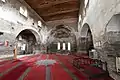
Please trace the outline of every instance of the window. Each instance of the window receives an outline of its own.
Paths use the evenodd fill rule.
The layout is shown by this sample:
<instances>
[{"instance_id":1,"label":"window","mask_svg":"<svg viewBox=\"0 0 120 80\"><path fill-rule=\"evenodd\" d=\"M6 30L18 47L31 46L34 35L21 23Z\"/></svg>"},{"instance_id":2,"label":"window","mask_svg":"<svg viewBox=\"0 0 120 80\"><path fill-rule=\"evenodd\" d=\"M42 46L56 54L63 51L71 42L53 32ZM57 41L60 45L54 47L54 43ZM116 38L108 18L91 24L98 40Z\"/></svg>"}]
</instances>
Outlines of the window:
<instances>
[{"instance_id":1,"label":"window","mask_svg":"<svg viewBox=\"0 0 120 80\"><path fill-rule=\"evenodd\" d=\"M71 49L71 45L72 44L68 43L68 48L69 52Z\"/></svg>"},{"instance_id":2,"label":"window","mask_svg":"<svg viewBox=\"0 0 120 80\"><path fill-rule=\"evenodd\" d=\"M116 57L116 71L119 72L120 72L120 57Z\"/></svg>"},{"instance_id":3,"label":"window","mask_svg":"<svg viewBox=\"0 0 120 80\"><path fill-rule=\"evenodd\" d=\"M85 0L84 5L85 3L85 9L87 7L89 0Z\"/></svg>"},{"instance_id":4,"label":"window","mask_svg":"<svg viewBox=\"0 0 120 80\"><path fill-rule=\"evenodd\" d=\"M40 21L38 21L38 26L42 27L42 22Z\"/></svg>"},{"instance_id":5,"label":"window","mask_svg":"<svg viewBox=\"0 0 120 80\"><path fill-rule=\"evenodd\" d=\"M24 7L20 7L20 13L26 17L28 16L27 9Z\"/></svg>"},{"instance_id":6,"label":"window","mask_svg":"<svg viewBox=\"0 0 120 80\"><path fill-rule=\"evenodd\" d=\"M60 50L60 44L59 42L57 46L58 50Z\"/></svg>"},{"instance_id":7,"label":"window","mask_svg":"<svg viewBox=\"0 0 120 80\"><path fill-rule=\"evenodd\" d=\"M79 23L81 20L81 15L79 15Z\"/></svg>"},{"instance_id":8,"label":"window","mask_svg":"<svg viewBox=\"0 0 120 80\"><path fill-rule=\"evenodd\" d=\"M19 36L19 40L22 40L22 36Z\"/></svg>"},{"instance_id":9,"label":"window","mask_svg":"<svg viewBox=\"0 0 120 80\"><path fill-rule=\"evenodd\" d=\"M2 2L6 2L6 0L1 0Z\"/></svg>"},{"instance_id":10,"label":"window","mask_svg":"<svg viewBox=\"0 0 120 80\"><path fill-rule=\"evenodd\" d=\"M63 45L63 50L66 50L66 46L64 42Z\"/></svg>"}]
</instances>

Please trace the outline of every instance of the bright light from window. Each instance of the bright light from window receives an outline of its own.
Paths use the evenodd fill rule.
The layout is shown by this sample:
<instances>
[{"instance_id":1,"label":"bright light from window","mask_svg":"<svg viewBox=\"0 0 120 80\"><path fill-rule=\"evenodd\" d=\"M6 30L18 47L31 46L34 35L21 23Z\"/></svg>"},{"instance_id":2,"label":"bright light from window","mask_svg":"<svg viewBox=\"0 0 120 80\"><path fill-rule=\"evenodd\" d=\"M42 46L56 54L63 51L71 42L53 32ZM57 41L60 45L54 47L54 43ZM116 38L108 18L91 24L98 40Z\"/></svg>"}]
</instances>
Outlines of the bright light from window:
<instances>
[{"instance_id":1,"label":"bright light from window","mask_svg":"<svg viewBox=\"0 0 120 80\"><path fill-rule=\"evenodd\" d=\"M60 50L60 43L58 43L58 47L57 45L58 50Z\"/></svg>"},{"instance_id":2,"label":"bright light from window","mask_svg":"<svg viewBox=\"0 0 120 80\"><path fill-rule=\"evenodd\" d=\"M20 8L20 13L23 14L24 12L24 10L21 6Z\"/></svg>"},{"instance_id":3,"label":"bright light from window","mask_svg":"<svg viewBox=\"0 0 120 80\"><path fill-rule=\"evenodd\" d=\"M79 23L81 20L81 15L79 15Z\"/></svg>"},{"instance_id":4,"label":"bright light from window","mask_svg":"<svg viewBox=\"0 0 120 80\"><path fill-rule=\"evenodd\" d=\"M71 50L71 45L72 44L68 43L68 50Z\"/></svg>"},{"instance_id":5,"label":"bright light from window","mask_svg":"<svg viewBox=\"0 0 120 80\"><path fill-rule=\"evenodd\" d=\"M38 26L42 27L40 26L42 26L42 22L40 21L38 21Z\"/></svg>"},{"instance_id":6,"label":"bright light from window","mask_svg":"<svg viewBox=\"0 0 120 80\"><path fill-rule=\"evenodd\" d=\"M20 7L20 13L26 17L28 16L27 11L28 10L24 7Z\"/></svg>"},{"instance_id":7,"label":"bright light from window","mask_svg":"<svg viewBox=\"0 0 120 80\"><path fill-rule=\"evenodd\" d=\"M6 0L1 0L2 2L6 2Z\"/></svg>"},{"instance_id":8,"label":"bright light from window","mask_svg":"<svg viewBox=\"0 0 120 80\"><path fill-rule=\"evenodd\" d=\"M19 36L19 40L22 40L22 36Z\"/></svg>"},{"instance_id":9,"label":"bright light from window","mask_svg":"<svg viewBox=\"0 0 120 80\"><path fill-rule=\"evenodd\" d=\"M117 72L120 72L120 57L116 57L116 66Z\"/></svg>"},{"instance_id":10,"label":"bright light from window","mask_svg":"<svg viewBox=\"0 0 120 80\"><path fill-rule=\"evenodd\" d=\"M66 50L66 46L64 42L63 45L63 50Z\"/></svg>"},{"instance_id":11,"label":"bright light from window","mask_svg":"<svg viewBox=\"0 0 120 80\"><path fill-rule=\"evenodd\" d=\"M89 0L85 0L85 9L87 5Z\"/></svg>"}]
</instances>

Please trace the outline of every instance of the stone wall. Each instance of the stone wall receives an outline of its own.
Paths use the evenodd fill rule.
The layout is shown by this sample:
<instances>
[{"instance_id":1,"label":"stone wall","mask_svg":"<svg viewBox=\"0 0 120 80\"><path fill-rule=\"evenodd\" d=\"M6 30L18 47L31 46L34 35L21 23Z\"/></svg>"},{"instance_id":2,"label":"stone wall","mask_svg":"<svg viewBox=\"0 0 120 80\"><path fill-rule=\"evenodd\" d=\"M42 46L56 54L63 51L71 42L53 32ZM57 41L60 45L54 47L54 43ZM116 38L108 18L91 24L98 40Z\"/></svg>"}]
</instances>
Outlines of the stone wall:
<instances>
[{"instance_id":1,"label":"stone wall","mask_svg":"<svg viewBox=\"0 0 120 80\"><path fill-rule=\"evenodd\" d=\"M113 19L113 21L110 25L109 23L111 19L115 14L119 14L120 12L120 0L109 0L111 1L103 0L89 0L89 5L87 9L86 7L86 12L84 17L82 21L82 25L84 25L86 23L89 25L92 33L94 46L97 51L99 54L101 60L106 61L107 61L108 65L109 72L112 77L116 80L119 80L120 78L120 76L114 72L116 71L115 67L115 57L118 56L119 52L119 45L120 47L119 43L120 39L119 31L120 31L119 21L120 20L116 19L120 17L118 15L117 18ZM83 26L80 26L79 30L80 32Z\"/></svg>"},{"instance_id":2,"label":"stone wall","mask_svg":"<svg viewBox=\"0 0 120 80\"><path fill-rule=\"evenodd\" d=\"M44 25L44 21L33 11L35 10L33 10L22 0L6 0L6 2L4 2L0 1L0 32L4 33L2 34L4 35L0 35L0 42L3 43L7 40L9 43L9 45L8 46L2 45L0 47L0 52L1 56L3 54L8 54L5 52L9 52L9 54L13 52L12 51L16 43L15 43L16 41L15 40L17 36L18 36L20 32L27 29L31 31L35 36L37 39L38 42L40 39L40 37L38 25L38 21L41 20ZM27 11L28 16L26 17L20 13L20 7L24 7L28 10Z\"/></svg>"}]
</instances>

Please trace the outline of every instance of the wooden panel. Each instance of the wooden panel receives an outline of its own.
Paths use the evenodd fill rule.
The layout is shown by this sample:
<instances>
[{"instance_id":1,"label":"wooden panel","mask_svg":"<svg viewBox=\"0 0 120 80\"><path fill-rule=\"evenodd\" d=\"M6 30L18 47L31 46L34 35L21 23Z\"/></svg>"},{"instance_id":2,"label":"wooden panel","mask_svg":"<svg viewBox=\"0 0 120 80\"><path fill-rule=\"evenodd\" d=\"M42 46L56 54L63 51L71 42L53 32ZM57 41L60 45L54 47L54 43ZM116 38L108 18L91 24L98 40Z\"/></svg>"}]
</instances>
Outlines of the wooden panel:
<instances>
[{"instance_id":1,"label":"wooden panel","mask_svg":"<svg viewBox=\"0 0 120 80\"><path fill-rule=\"evenodd\" d=\"M69 13L72 12L79 11L79 9L70 9L72 10L67 10L55 12L47 14L43 14L40 16L51 16L59 14Z\"/></svg>"},{"instance_id":2,"label":"wooden panel","mask_svg":"<svg viewBox=\"0 0 120 80\"><path fill-rule=\"evenodd\" d=\"M60 4L68 2L74 1L78 2L80 0L24 0L29 4L30 4L34 6L33 8L41 8L50 7L51 6Z\"/></svg>"},{"instance_id":3,"label":"wooden panel","mask_svg":"<svg viewBox=\"0 0 120 80\"><path fill-rule=\"evenodd\" d=\"M68 13L60 14L49 16L45 16L42 18L46 21L51 21L63 19L72 18L78 18L78 12L76 11L77 12L72 12Z\"/></svg>"},{"instance_id":4,"label":"wooden panel","mask_svg":"<svg viewBox=\"0 0 120 80\"><path fill-rule=\"evenodd\" d=\"M39 8L34 9L41 15L50 14L56 12L64 11L68 10L72 10L79 9L77 5L79 3L73 2L68 2L70 3L65 3L57 5L50 7L41 9Z\"/></svg>"},{"instance_id":5,"label":"wooden panel","mask_svg":"<svg viewBox=\"0 0 120 80\"><path fill-rule=\"evenodd\" d=\"M24 0L41 16L45 21L59 20L61 19L72 18L78 18L80 0Z\"/></svg>"}]
</instances>

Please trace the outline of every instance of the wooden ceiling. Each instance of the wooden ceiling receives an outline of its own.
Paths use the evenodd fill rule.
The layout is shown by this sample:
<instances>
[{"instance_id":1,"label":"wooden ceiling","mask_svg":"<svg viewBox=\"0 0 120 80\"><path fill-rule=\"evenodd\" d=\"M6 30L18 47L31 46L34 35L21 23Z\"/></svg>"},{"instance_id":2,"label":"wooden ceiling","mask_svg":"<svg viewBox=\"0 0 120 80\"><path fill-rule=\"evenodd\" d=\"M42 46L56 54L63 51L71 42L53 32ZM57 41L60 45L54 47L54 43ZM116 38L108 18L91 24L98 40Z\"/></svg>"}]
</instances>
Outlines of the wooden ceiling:
<instances>
[{"instance_id":1,"label":"wooden ceiling","mask_svg":"<svg viewBox=\"0 0 120 80\"><path fill-rule=\"evenodd\" d=\"M28 3L27 4L31 6L31 8L33 8L43 19L43 20L47 22L48 21L61 20L61 19L76 18L77 20L78 16L80 3L80 0L24 0Z\"/></svg>"}]
</instances>

